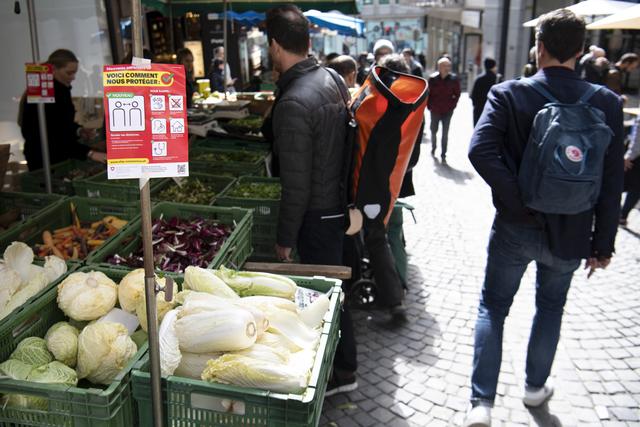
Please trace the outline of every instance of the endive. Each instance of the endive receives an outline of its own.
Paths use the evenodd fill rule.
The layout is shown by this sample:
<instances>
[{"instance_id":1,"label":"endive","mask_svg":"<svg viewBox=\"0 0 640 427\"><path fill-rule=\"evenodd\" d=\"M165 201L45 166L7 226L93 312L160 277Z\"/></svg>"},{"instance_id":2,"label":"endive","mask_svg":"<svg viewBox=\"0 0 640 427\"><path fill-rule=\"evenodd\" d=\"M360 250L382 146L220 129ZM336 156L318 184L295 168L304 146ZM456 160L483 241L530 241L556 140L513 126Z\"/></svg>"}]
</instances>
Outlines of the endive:
<instances>
[{"instance_id":1,"label":"endive","mask_svg":"<svg viewBox=\"0 0 640 427\"><path fill-rule=\"evenodd\" d=\"M279 364L234 354L225 354L219 358L207 362L207 367L202 374L202 379L206 381L270 390L276 392L298 394L303 392L308 385L309 373L303 373L284 364Z\"/></svg>"},{"instance_id":2,"label":"endive","mask_svg":"<svg viewBox=\"0 0 640 427\"><path fill-rule=\"evenodd\" d=\"M196 353L205 353L223 351L232 351L245 349L254 344L257 336L257 330L255 320L252 314L243 309L235 308L231 304L230 308L215 310L202 310L198 308L191 310L184 308L178 313L178 318L175 327L181 351Z\"/></svg>"},{"instance_id":3,"label":"endive","mask_svg":"<svg viewBox=\"0 0 640 427\"><path fill-rule=\"evenodd\" d=\"M297 286L293 280L283 276L274 274L258 272L246 272L231 270L222 266L214 273L220 278L240 296L246 296L261 295L279 297L293 300L297 290Z\"/></svg>"}]
</instances>

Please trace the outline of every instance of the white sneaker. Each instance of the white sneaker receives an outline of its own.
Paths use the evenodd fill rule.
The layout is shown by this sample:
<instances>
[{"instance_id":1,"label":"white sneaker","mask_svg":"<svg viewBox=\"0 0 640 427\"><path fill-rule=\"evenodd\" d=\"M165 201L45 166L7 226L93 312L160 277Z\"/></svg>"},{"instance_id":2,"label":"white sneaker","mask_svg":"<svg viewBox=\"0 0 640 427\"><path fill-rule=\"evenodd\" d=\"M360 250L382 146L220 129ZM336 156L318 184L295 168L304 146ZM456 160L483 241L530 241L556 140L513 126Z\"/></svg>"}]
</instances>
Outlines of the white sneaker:
<instances>
[{"instance_id":1,"label":"white sneaker","mask_svg":"<svg viewBox=\"0 0 640 427\"><path fill-rule=\"evenodd\" d=\"M523 404L527 407L535 408L540 406L550 399L553 396L554 390L553 386L549 384L545 384L542 388L536 389L525 387L525 391L523 399Z\"/></svg>"},{"instance_id":2,"label":"white sneaker","mask_svg":"<svg viewBox=\"0 0 640 427\"><path fill-rule=\"evenodd\" d=\"M470 406L467 412L463 425L463 427L491 427L491 407L484 405L480 405L474 406Z\"/></svg>"}]
</instances>

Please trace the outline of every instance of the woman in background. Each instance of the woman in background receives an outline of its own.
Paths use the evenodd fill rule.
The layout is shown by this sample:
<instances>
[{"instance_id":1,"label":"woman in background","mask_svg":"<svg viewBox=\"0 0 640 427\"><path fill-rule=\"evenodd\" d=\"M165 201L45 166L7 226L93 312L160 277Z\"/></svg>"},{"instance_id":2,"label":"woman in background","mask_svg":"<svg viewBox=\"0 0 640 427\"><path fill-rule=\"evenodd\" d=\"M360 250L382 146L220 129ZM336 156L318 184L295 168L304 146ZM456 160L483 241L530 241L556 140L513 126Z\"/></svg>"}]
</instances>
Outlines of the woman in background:
<instances>
[{"instance_id":1,"label":"woman in background","mask_svg":"<svg viewBox=\"0 0 640 427\"><path fill-rule=\"evenodd\" d=\"M64 49L58 49L52 53L46 61L53 66L53 78L55 97L55 103L45 104L50 165L70 159L89 159L104 163L106 162L106 154L92 150L89 146L81 144L80 139L87 141L95 137L95 130L83 128L75 122L75 108L72 102L71 91L71 84L75 78L78 68L78 59L71 51ZM22 135L25 140L24 153L30 171L41 169L43 165L37 109L36 104L26 103L26 94L22 96L19 119Z\"/></svg>"}]
</instances>

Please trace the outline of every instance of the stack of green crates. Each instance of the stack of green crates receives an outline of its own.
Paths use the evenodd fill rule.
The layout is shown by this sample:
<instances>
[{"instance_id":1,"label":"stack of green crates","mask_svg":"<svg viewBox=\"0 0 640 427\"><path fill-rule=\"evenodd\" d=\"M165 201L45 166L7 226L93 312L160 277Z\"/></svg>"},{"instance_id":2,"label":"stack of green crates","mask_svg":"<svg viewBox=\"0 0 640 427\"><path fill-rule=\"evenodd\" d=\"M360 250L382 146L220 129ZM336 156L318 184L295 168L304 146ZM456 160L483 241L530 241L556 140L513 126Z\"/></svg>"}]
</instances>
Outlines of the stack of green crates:
<instances>
[{"instance_id":1,"label":"stack of green crates","mask_svg":"<svg viewBox=\"0 0 640 427\"><path fill-rule=\"evenodd\" d=\"M233 226L233 231L209 265L208 268L217 268L221 265L238 268L243 265L251 253L251 235L252 215L250 210L237 208L219 208L219 207L162 202L154 206L151 213L153 219L162 217L168 220L173 217L184 219L200 218L217 220L222 224ZM108 258L116 254L126 256L140 248L142 244L141 227L141 220L138 216L130 225L107 243L87 257L87 264L107 266L114 268L129 270L129 267L121 266L113 266L107 263Z\"/></svg>"},{"instance_id":2,"label":"stack of green crates","mask_svg":"<svg viewBox=\"0 0 640 427\"><path fill-rule=\"evenodd\" d=\"M147 351L148 345L145 343L110 384L106 386L97 386L82 380L77 387L4 379L0 379L0 395L11 394L31 395L48 399L47 410L7 406L0 409L0 426L61 426L122 427L135 425L138 416L136 406L132 397L131 374L133 367ZM59 309L56 301L57 286L51 288L39 298L24 307L22 311L16 312L4 320L0 326L0 361L6 360L24 338L35 336L43 337L51 326L57 322L66 320L64 313ZM100 270L117 283L125 276L126 272L115 270L84 267L80 271Z\"/></svg>"},{"instance_id":3,"label":"stack of green crates","mask_svg":"<svg viewBox=\"0 0 640 427\"><path fill-rule=\"evenodd\" d=\"M275 256L274 247L276 241L277 225L279 213L280 199L248 198L230 196L229 193L238 185L249 183L256 183L279 184L280 180L278 178L256 177L240 177L235 185L231 187L216 200L215 204L219 206L234 207L240 207L254 210L253 221L252 241L253 253L251 259L257 261L278 261Z\"/></svg>"},{"instance_id":4,"label":"stack of green crates","mask_svg":"<svg viewBox=\"0 0 640 427\"><path fill-rule=\"evenodd\" d=\"M5 233L0 241L0 250L2 250L13 241L21 241L32 247L36 244L42 243L42 232L51 231L73 225L73 218L71 212L71 202L75 205L81 223L91 223L102 220L106 216L112 215L124 220L131 221L139 212L139 204L119 202L111 200L91 199L74 196L63 200L52 208L33 216L21 226L15 227Z\"/></svg>"},{"instance_id":5,"label":"stack of green crates","mask_svg":"<svg viewBox=\"0 0 640 427\"><path fill-rule=\"evenodd\" d=\"M266 164L267 152L262 152L254 150L221 149L198 146L189 151L190 169L195 172L209 173L214 170L217 175L243 176L247 175L262 176L266 175ZM202 156L214 157L212 158L203 159ZM229 161L229 157L234 159Z\"/></svg>"},{"instance_id":6,"label":"stack of green crates","mask_svg":"<svg viewBox=\"0 0 640 427\"><path fill-rule=\"evenodd\" d=\"M51 166L52 193L70 195L75 195L74 183L100 173L105 170L106 166L96 162L71 159ZM21 191L34 193L41 192L46 192L45 178L44 169L38 170L20 174L20 183ZM73 171L82 171L84 176L74 179L70 179L66 176Z\"/></svg>"},{"instance_id":7,"label":"stack of green crates","mask_svg":"<svg viewBox=\"0 0 640 427\"><path fill-rule=\"evenodd\" d=\"M108 180L106 171L88 179L80 180L74 182L74 186L76 194L83 197L118 200L119 201L132 202L140 200L139 180L135 179L112 180ZM168 180L163 179L154 179L150 180L150 185L152 191Z\"/></svg>"},{"instance_id":8,"label":"stack of green crates","mask_svg":"<svg viewBox=\"0 0 640 427\"><path fill-rule=\"evenodd\" d=\"M231 177L217 176L203 173L191 172L189 177L179 179L184 180L197 179L207 187L211 188L211 190L215 192L215 196L206 203L206 205L210 205L214 203L215 199L221 194L230 186L235 182L235 178ZM151 193L151 198L154 202L169 201L184 203L186 203L179 200L170 200L160 197L162 192L170 187L179 185L172 179L168 179L155 186Z\"/></svg>"},{"instance_id":9,"label":"stack of green crates","mask_svg":"<svg viewBox=\"0 0 640 427\"><path fill-rule=\"evenodd\" d=\"M216 427L220 426L239 427L243 426L288 427L314 427L319 424L325 392L332 366L339 335L339 327L341 284L339 280L313 278L291 277L299 286L330 294L330 309L324 317L325 321L314 365L312 369L309 386L302 395L276 393L263 390L208 382L173 376L162 379L164 425L187 427ZM151 427L154 423L150 416L152 409L148 355L138 363L133 373L133 393L139 409L139 427ZM222 399L235 402L234 406L243 410L236 412L230 412L221 405Z\"/></svg>"},{"instance_id":10,"label":"stack of green crates","mask_svg":"<svg viewBox=\"0 0 640 427\"><path fill-rule=\"evenodd\" d=\"M38 215L40 213L45 212L61 203L64 196L55 194L30 193L10 192L0 192L0 216L5 215L10 215L12 219L12 224L6 223L10 226L4 231L0 231L0 242L6 241L5 234L10 233L16 228L19 228L29 221L31 217Z\"/></svg>"}]
</instances>

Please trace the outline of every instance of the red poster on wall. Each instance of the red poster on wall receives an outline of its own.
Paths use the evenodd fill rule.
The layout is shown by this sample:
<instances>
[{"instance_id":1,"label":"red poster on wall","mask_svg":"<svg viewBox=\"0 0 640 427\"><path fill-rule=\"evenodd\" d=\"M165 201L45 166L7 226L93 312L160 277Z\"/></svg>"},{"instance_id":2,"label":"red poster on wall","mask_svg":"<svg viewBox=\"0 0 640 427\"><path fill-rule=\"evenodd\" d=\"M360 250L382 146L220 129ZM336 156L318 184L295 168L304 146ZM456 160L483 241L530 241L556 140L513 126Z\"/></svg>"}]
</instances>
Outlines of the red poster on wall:
<instances>
[{"instance_id":1,"label":"red poster on wall","mask_svg":"<svg viewBox=\"0 0 640 427\"><path fill-rule=\"evenodd\" d=\"M165 64L152 64L147 68L130 65L105 66L103 72L105 124L107 132L107 149L108 179L173 177L188 177L188 137L187 126L185 73L183 65Z\"/></svg>"},{"instance_id":2,"label":"red poster on wall","mask_svg":"<svg viewBox=\"0 0 640 427\"><path fill-rule=\"evenodd\" d=\"M27 96L27 103L55 103L54 84L52 68L52 64L37 64L27 63L25 66L27 88L26 92Z\"/></svg>"}]
</instances>

